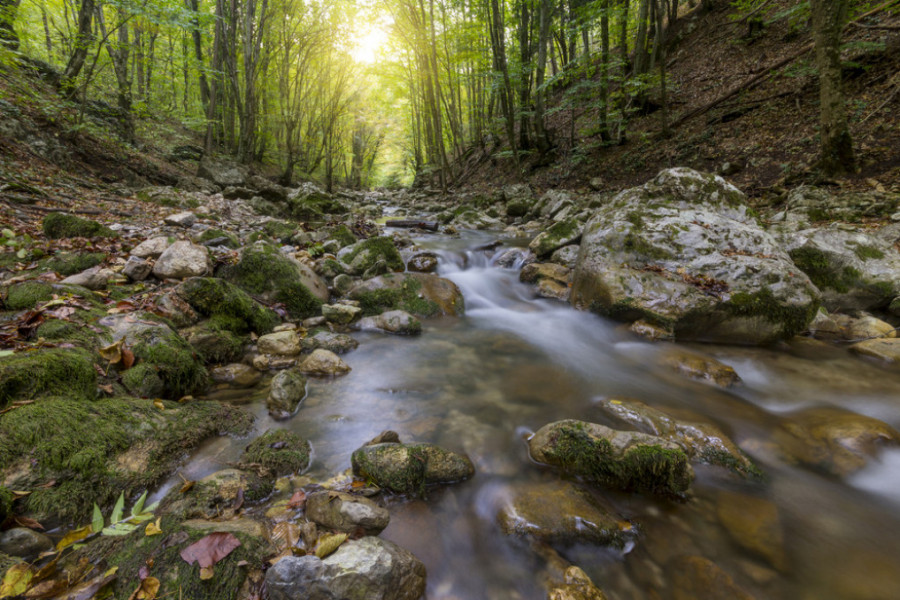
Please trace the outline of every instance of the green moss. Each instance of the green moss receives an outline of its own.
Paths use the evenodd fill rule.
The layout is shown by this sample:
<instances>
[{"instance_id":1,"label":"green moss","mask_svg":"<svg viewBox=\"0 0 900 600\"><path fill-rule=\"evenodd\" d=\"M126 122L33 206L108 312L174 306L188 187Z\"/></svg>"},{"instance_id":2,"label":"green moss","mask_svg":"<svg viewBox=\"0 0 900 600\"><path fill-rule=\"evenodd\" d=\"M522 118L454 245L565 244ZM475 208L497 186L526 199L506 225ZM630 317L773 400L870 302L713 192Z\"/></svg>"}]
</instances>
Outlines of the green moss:
<instances>
[{"instance_id":1,"label":"green moss","mask_svg":"<svg viewBox=\"0 0 900 600\"><path fill-rule=\"evenodd\" d=\"M383 288L354 294L354 299L358 300L365 316L372 316L390 310L403 310L416 316L426 318L440 314L441 308L434 302L419 296L422 287L422 283L411 277L406 277L398 288Z\"/></svg>"},{"instance_id":2,"label":"green moss","mask_svg":"<svg viewBox=\"0 0 900 600\"><path fill-rule=\"evenodd\" d=\"M106 259L106 254L102 253L81 253L61 252L48 259L45 264L46 267L62 275L67 276L75 274L98 265Z\"/></svg>"},{"instance_id":3,"label":"green moss","mask_svg":"<svg viewBox=\"0 0 900 600\"><path fill-rule=\"evenodd\" d=\"M106 314L102 309L93 309L89 311L78 310L69 320L49 319L39 326L36 332L37 337L45 340L57 342L66 341L88 350L95 351L110 342L109 338L102 329L98 331L95 322Z\"/></svg>"},{"instance_id":4,"label":"green moss","mask_svg":"<svg viewBox=\"0 0 900 600\"><path fill-rule=\"evenodd\" d=\"M32 491L22 501L26 510L41 520L54 517L79 521L88 519L94 501L107 508L123 490L128 497L157 484L186 452L208 437L225 432L243 433L248 429L251 417L239 409L212 402L166 403L165 410L159 410L151 401L128 398L105 399L92 402L78 402L65 397L55 397L18 408L0 417L0 468L9 475L11 488Z\"/></svg>"},{"instance_id":5,"label":"green moss","mask_svg":"<svg viewBox=\"0 0 900 600\"><path fill-rule=\"evenodd\" d=\"M692 478L687 455L681 449L672 449L650 444L636 445L628 449L620 456L616 456L610 442L603 438L594 438L581 427L566 425L560 427L551 443L551 448L544 453L554 464L573 474L580 475L593 482L623 490L648 492L664 496L677 497L687 490Z\"/></svg>"},{"instance_id":6,"label":"green moss","mask_svg":"<svg viewBox=\"0 0 900 600\"><path fill-rule=\"evenodd\" d=\"M11 514L14 497L13 493L6 487L0 485L0 522L5 521L6 517Z\"/></svg>"},{"instance_id":7,"label":"green moss","mask_svg":"<svg viewBox=\"0 0 900 600\"><path fill-rule=\"evenodd\" d=\"M643 228L644 223L641 214L637 211L630 211L626 216L626 220L632 224L635 227L639 229Z\"/></svg>"},{"instance_id":8,"label":"green moss","mask_svg":"<svg viewBox=\"0 0 900 600\"><path fill-rule=\"evenodd\" d=\"M133 369L126 372L123 382L132 393L147 388L141 381L154 373L164 385L164 392L160 396L176 399L194 392L205 386L207 381L207 374L205 369L195 356L193 350L184 340L168 327L153 327L137 333L137 339L132 348L135 357L140 361L137 366L142 368L143 372L130 373ZM138 374L143 376L139 381Z\"/></svg>"},{"instance_id":9,"label":"green moss","mask_svg":"<svg viewBox=\"0 0 900 600\"><path fill-rule=\"evenodd\" d=\"M51 285L47 283L35 281L26 281L13 285L8 289L5 304L6 308L10 310L24 310L34 308L37 303L47 301L51 299L53 294L53 289Z\"/></svg>"},{"instance_id":10,"label":"green moss","mask_svg":"<svg viewBox=\"0 0 900 600\"><path fill-rule=\"evenodd\" d=\"M273 300L283 304L291 316L298 318L305 318L319 314L322 302L301 282L296 266L275 247L265 244L256 244L245 249L238 264L222 268L221 275L251 294L257 295L270 294Z\"/></svg>"},{"instance_id":11,"label":"green moss","mask_svg":"<svg viewBox=\"0 0 900 600\"><path fill-rule=\"evenodd\" d=\"M405 269L402 257L390 238L382 236L367 239L357 243L349 253L342 257L343 262L350 265L361 253L365 257L361 264L356 265L358 272L364 272L373 266L379 259L383 259L391 271L400 272Z\"/></svg>"},{"instance_id":12,"label":"green moss","mask_svg":"<svg viewBox=\"0 0 900 600\"><path fill-rule=\"evenodd\" d=\"M705 447L700 456L701 460L706 463L723 467L735 473L749 478L753 480L763 480L765 476L764 472L748 457L744 455L742 460L728 452L711 447Z\"/></svg>"},{"instance_id":13,"label":"green moss","mask_svg":"<svg viewBox=\"0 0 900 600\"><path fill-rule=\"evenodd\" d=\"M667 250L653 245L631 232L629 232L625 237L623 241L623 248L627 251L634 253L640 258L660 260L669 260L675 257Z\"/></svg>"},{"instance_id":14,"label":"green moss","mask_svg":"<svg viewBox=\"0 0 900 600\"><path fill-rule=\"evenodd\" d=\"M761 318L771 323L781 324L781 337L788 338L803 332L814 317L818 309L818 302L812 302L805 307L801 306L785 306L776 299L769 288L764 288L755 293L738 292L733 294L725 306L733 315L747 317L756 317Z\"/></svg>"},{"instance_id":15,"label":"green moss","mask_svg":"<svg viewBox=\"0 0 900 600\"><path fill-rule=\"evenodd\" d=\"M366 479L379 487L398 493L424 497L426 486L426 466L429 458L426 451L422 446L395 444L379 444L361 448L352 453L351 460L353 473ZM405 452L405 457L398 455Z\"/></svg>"},{"instance_id":16,"label":"green moss","mask_svg":"<svg viewBox=\"0 0 900 600\"><path fill-rule=\"evenodd\" d=\"M236 235L233 234L220 229L211 228L204 231L199 237L197 241L201 244L220 238L227 238L227 241L224 245L230 248L240 248L240 242Z\"/></svg>"},{"instance_id":17,"label":"green moss","mask_svg":"<svg viewBox=\"0 0 900 600\"><path fill-rule=\"evenodd\" d=\"M263 225L263 229L268 236L277 241L283 243L287 243L298 230L297 225L289 222L276 220L272 220L267 222Z\"/></svg>"},{"instance_id":18,"label":"green moss","mask_svg":"<svg viewBox=\"0 0 900 600\"><path fill-rule=\"evenodd\" d=\"M88 353L80 349L57 349L22 352L0 358L0 409L13 401L34 399L44 395L66 395L74 399L83 400L93 399L96 395L96 375L92 359Z\"/></svg>"},{"instance_id":19,"label":"green moss","mask_svg":"<svg viewBox=\"0 0 900 600\"><path fill-rule=\"evenodd\" d=\"M357 239L347 226L342 224L337 227L330 233L330 237L338 241L341 245L341 247L345 247L357 243Z\"/></svg>"},{"instance_id":20,"label":"green moss","mask_svg":"<svg viewBox=\"0 0 900 600\"><path fill-rule=\"evenodd\" d=\"M259 304L240 288L222 279L196 277L187 280L178 286L176 292L182 297L200 314L215 319L215 327L241 334L251 331L261 334L269 332L280 320L275 312Z\"/></svg>"},{"instance_id":21,"label":"green moss","mask_svg":"<svg viewBox=\"0 0 900 600\"><path fill-rule=\"evenodd\" d=\"M862 244L857 244L853 250L857 257L864 261L872 259L881 259L885 256L883 251L873 246Z\"/></svg>"},{"instance_id":22,"label":"green moss","mask_svg":"<svg viewBox=\"0 0 900 600\"><path fill-rule=\"evenodd\" d=\"M43 232L49 238L54 239L78 237L115 237L116 233L103 225L87 219L83 219L73 215L62 213L50 213L43 219Z\"/></svg>"},{"instance_id":23,"label":"green moss","mask_svg":"<svg viewBox=\"0 0 900 600\"><path fill-rule=\"evenodd\" d=\"M295 433L282 429L269 430L248 445L241 458L242 464L259 465L276 477L295 474L305 470L309 466L310 458L310 446L308 442Z\"/></svg>"},{"instance_id":24,"label":"green moss","mask_svg":"<svg viewBox=\"0 0 900 600\"><path fill-rule=\"evenodd\" d=\"M801 247L789 253L796 266L803 271L819 289L832 289L840 293L846 293L852 288L860 285L861 273L855 268L848 266L841 266L834 264L827 254L820 250L808 247Z\"/></svg>"},{"instance_id":25,"label":"green moss","mask_svg":"<svg viewBox=\"0 0 900 600\"><path fill-rule=\"evenodd\" d=\"M236 361L242 354L246 342L245 337L233 334L235 323L230 323L234 318L218 316L211 319L187 335L187 341L196 353L205 364L220 364Z\"/></svg>"},{"instance_id":26,"label":"green moss","mask_svg":"<svg viewBox=\"0 0 900 600\"><path fill-rule=\"evenodd\" d=\"M8 555L0 551L0 578L4 575L9 568L23 561L21 558Z\"/></svg>"},{"instance_id":27,"label":"green moss","mask_svg":"<svg viewBox=\"0 0 900 600\"><path fill-rule=\"evenodd\" d=\"M129 393L144 398L160 398L166 395L166 386L159 374L156 366L148 363L141 363L126 371L122 376L122 383Z\"/></svg>"},{"instance_id":28,"label":"green moss","mask_svg":"<svg viewBox=\"0 0 900 600\"><path fill-rule=\"evenodd\" d=\"M594 313L607 318L623 322L631 322L639 320L643 320L657 326L671 331L675 324L674 320L656 313L637 304L635 300L631 297L627 297L608 305L596 301L591 303L589 310Z\"/></svg>"}]
</instances>

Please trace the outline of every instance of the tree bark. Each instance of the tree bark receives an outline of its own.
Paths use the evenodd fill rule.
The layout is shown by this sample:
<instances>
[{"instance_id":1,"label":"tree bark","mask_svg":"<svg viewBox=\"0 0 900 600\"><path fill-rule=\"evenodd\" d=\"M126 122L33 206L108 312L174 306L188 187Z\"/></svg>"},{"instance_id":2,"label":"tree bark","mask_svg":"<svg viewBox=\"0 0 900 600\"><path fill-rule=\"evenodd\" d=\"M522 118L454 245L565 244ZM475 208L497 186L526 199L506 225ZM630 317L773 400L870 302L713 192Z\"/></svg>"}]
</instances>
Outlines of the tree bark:
<instances>
[{"instance_id":1,"label":"tree bark","mask_svg":"<svg viewBox=\"0 0 900 600\"><path fill-rule=\"evenodd\" d=\"M18 7L19 0L0 0L0 43L10 49L17 50L19 46L19 40L14 28L14 23Z\"/></svg>"},{"instance_id":2,"label":"tree bark","mask_svg":"<svg viewBox=\"0 0 900 600\"><path fill-rule=\"evenodd\" d=\"M92 28L92 21L95 8L95 0L82 0L78 16L78 27L72 53L61 77L59 87L62 94L68 99L72 99L77 92L75 82L83 67L86 59L89 47L93 39Z\"/></svg>"}]
</instances>

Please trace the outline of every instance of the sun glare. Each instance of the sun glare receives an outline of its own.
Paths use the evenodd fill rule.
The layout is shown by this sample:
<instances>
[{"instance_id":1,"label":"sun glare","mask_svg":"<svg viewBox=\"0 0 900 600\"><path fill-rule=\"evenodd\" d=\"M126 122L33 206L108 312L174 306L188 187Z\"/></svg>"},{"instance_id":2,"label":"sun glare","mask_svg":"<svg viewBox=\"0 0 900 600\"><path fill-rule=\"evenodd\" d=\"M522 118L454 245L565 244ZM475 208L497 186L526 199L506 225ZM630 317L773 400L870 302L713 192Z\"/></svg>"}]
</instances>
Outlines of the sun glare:
<instances>
[{"instance_id":1,"label":"sun glare","mask_svg":"<svg viewBox=\"0 0 900 600\"><path fill-rule=\"evenodd\" d=\"M354 60L361 63L372 64L378 59L379 52L386 42L388 38L388 34L378 26L370 29L363 35L357 38L355 48L350 52Z\"/></svg>"}]
</instances>

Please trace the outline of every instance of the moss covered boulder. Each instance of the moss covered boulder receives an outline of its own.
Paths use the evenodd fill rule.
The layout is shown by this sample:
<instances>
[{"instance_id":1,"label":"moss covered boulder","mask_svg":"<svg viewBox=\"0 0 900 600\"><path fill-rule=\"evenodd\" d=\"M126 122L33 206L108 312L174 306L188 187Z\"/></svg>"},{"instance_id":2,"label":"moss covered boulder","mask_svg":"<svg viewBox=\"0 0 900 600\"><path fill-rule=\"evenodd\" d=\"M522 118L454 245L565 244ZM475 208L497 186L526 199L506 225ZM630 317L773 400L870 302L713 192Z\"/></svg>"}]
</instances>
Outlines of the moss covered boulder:
<instances>
[{"instance_id":1,"label":"moss covered boulder","mask_svg":"<svg viewBox=\"0 0 900 600\"><path fill-rule=\"evenodd\" d=\"M254 332L261 335L270 331L280 320L275 312L257 302L237 286L219 278L196 277L188 279L175 288L175 293L185 300L197 313L210 319L214 328L224 329L239 334Z\"/></svg>"},{"instance_id":2,"label":"moss covered boulder","mask_svg":"<svg viewBox=\"0 0 900 600\"><path fill-rule=\"evenodd\" d=\"M719 177L683 168L666 169L645 185L626 190L598 209L585 228L574 274L570 302L578 308L588 309L607 317L628 322L641 319L669 330L676 339L747 344L764 344L788 338L804 330L816 313L820 293L806 275L792 261L780 243L758 225L745 203L745 195Z\"/></svg>"},{"instance_id":3,"label":"moss covered boulder","mask_svg":"<svg viewBox=\"0 0 900 600\"><path fill-rule=\"evenodd\" d=\"M86 401L95 398L97 393L97 377L92 356L83 350L74 348L56 348L52 349L15 353L11 355L0 357L0 408L4 408L10 403L16 401L31 400L49 395L66 395L76 401Z\"/></svg>"},{"instance_id":4,"label":"moss covered boulder","mask_svg":"<svg viewBox=\"0 0 900 600\"><path fill-rule=\"evenodd\" d=\"M373 237L359 242L349 247L348 251L341 253L340 258L347 266L351 274L360 275L372 269L379 261L383 262L388 270L396 272L404 271L405 266L399 251L389 237Z\"/></svg>"},{"instance_id":5,"label":"moss covered boulder","mask_svg":"<svg viewBox=\"0 0 900 600\"><path fill-rule=\"evenodd\" d=\"M280 429L275 429L267 431L249 444L242 455L241 462L246 465L259 466L273 476L277 477L295 474L305 470L309 466L311 448L310 443L291 431Z\"/></svg>"},{"instance_id":6,"label":"moss covered boulder","mask_svg":"<svg viewBox=\"0 0 900 600\"><path fill-rule=\"evenodd\" d=\"M563 420L546 425L536 432L529 441L529 449L532 457L538 462L550 465L599 485L622 490L646 492L667 497L679 497L687 491L693 479L693 473L687 455L679 445L657 436L636 432L619 431L597 424L574 420Z\"/></svg>"},{"instance_id":7,"label":"moss covered boulder","mask_svg":"<svg viewBox=\"0 0 900 600\"><path fill-rule=\"evenodd\" d=\"M359 301L364 315L369 316L392 310L402 310L417 317L424 318L444 315L449 316L458 316L464 313L464 298L456 284L449 280L432 274L420 273L404 273L383 275L362 282L351 289L347 296Z\"/></svg>"},{"instance_id":8,"label":"moss covered boulder","mask_svg":"<svg viewBox=\"0 0 900 600\"><path fill-rule=\"evenodd\" d=\"M3 303L3 307L8 310L25 310L34 308L38 303L51 300L54 296L63 297L71 296L85 301L92 306L99 307L104 305L102 299L90 290L80 286L60 283L50 283L42 281L32 280L14 284L6 288L0 288L0 297Z\"/></svg>"},{"instance_id":9,"label":"moss covered boulder","mask_svg":"<svg viewBox=\"0 0 900 600\"><path fill-rule=\"evenodd\" d=\"M105 226L93 221L64 213L50 213L43 220L43 232L48 238L55 239L82 237L115 237L116 233Z\"/></svg>"},{"instance_id":10,"label":"moss covered boulder","mask_svg":"<svg viewBox=\"0 0 900 600\"><path fill-rule=\"evenodd\" d=\"M550 256L553 252L567 245L577 243L581 238L583 227L583 223L574 218L569 218L554 224L534 238L529 245L529 249L539 258Z\"/></svg>"},{"instance_id":11,"label":"moss covered boulder","mask_svg":"<svg viewBox=\"0 0 900 600\"><path fill-rule=\"evenodd\" d=\"M127 496L138 493L160 482L187 451L209 437L227 432L244 433L249 427L251 418L239 409L211 402L165 403L162 410L151 401L129 398L117 398L89 401L66 396L62 397L47 397L0 416L0 468L4 475L3 483L12 489L30 491L30 495L19 500L23 510L39 520L68 520L81 521L88 519L94 502L107 508L123 490Z\"/></svg>"},{"instance_id":12,"label":"moss covered boulder","mask_svg":"<svg viewBox=\"0 0 900 600\"><path fill-rule=\"evenodd\" d=\"M47 268L64 276L70 276L96 266L106 259L106 254L99 252L87 253L65 252L60 252L50 258L44 263Z\"/></svg>"},{"instance_id":13,"label":"moss covered boulder","mask_svg":"<svg viewBox=\"0 0 900 600\"><path fill-rule=\"evenodd\" d=\"M364 446L353 453L351 458L353 473L370 481L378 486L394 492L422 495L427 485L438 484L447 484L465 480L473 476L475 472L474 467L468 456L430 444L379 443Z\"/></svg>"},{"instance_id":14,"label":"moss covered boulder","mask_svg":"<svg viewBox=\"0 0 900 600\"><path fill-rule=\"evenodd\" d=\"M202 362L207 365L227 363L238 360L242 356L248 337L236 334L218 321L210 320L180 332L182 336Z\"/></svg>"},{"instance_id":15,"label":"moss covered boulder","mask_svg":"<svg viewBox=\"0 0 900 600\"><path fill-rule=\"evenodd\" d=\"M275 246L263 243L257 243L242 250L240 260L235 264L224 267L216 274L233 283L255 297L267 303L282 303L292 317L301 318L318 315L322 302L328 299L328 290L324 281L310 268L280 252Z\"/></svg>"}]
</instances>

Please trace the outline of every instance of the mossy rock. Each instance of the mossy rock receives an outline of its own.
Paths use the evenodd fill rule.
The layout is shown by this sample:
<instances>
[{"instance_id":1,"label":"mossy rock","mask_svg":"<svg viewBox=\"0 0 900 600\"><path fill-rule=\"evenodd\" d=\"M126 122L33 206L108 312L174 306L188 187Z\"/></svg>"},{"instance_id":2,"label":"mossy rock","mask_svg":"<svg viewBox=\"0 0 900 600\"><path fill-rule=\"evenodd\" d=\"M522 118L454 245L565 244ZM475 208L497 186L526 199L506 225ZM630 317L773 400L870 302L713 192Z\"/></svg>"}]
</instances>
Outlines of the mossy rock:
<instances>
[{"instance_id":1,"label":"mossy rock","mask_svg":"<svg viewBox=\"0 0 900 600\"><path fill-rule=\"evenodd\" d=\"M66 395L76 401L92 399L96 397L97 379L93 361L88 353L80 349L70 348L57 348L28 352L20 352L0 358L0 409L15 401L32 400L47 395Z\"/></svg>"},{"instance_id":2,"label":"mossy rock","mask_svg":"<svg viewBox=\"0 0 900 600\"><path fill-rule=\"evenodd\" d=\"M202 389L207 384L207 373L203 365L187 342L167 326L160 325L156 327L147 327L135 333L131 340L131 348L138 363L123 374L123 383L130 393L147 397L159 397L178 399Z\"/></svg>"},{"instance_id":3,"label":"mossy rock","mask_svg":"<svg viewBox=\"0 0 900 600\"><path fill-rule=\"evenodd\" d=\"M365 478L378 486L397 493L423 495L427 485L456 483L472 477L475 472L473 465L468 457L431 444L380 443L367 445L354 451L351 457L352 470L355 475Z\"/></svg>"},{"instance_id":4,"label":"mossy rock","mask_svg":"<svg viewBox=\"0 0 900 600\"><path fill-rule=\"evenodd\" d=\"M358 242L357 238L346 225L341 224L332 230L329 234L331 239L338 241L342 247L350 246Z\"/></svg>"},{"instance_id":5,"label":"mossy rock","mask_svg":"<svg viewBox=\"0 0 900 600\"><path fill-rule=\"evenodd\" d=\"M65 276L73 275L98 265L106 259L106 254L102 253L85 253L61 252L49 258L44 265L51 270Z\"/></svg>"},{"instance_id":6,"label":"mossy rock","mask_svg":"<svg viewBox=\"0 0 900 600\"><path fill-rule=\"evenodd\" d=\"M297 224L285 221L273 220L269 220L263 226L263 231L271 238L281 243L288 243L291 238L297 233L298 229Z\"/></svg>"},{"instance_id":7,"label":"mossy rock","mask_svg":"<svg viewBox=\"0 0 900 600\"><path fill-rule=\"evenodd\" d=\"M202 245L207 242L221 238L225 238L227 240L223 245L233 249L239 248L241 244L239 239L235 234L219 229L212 228L206 230L197 238L197 242Z\"/></svg>"},{"instance_id":8,"label":"mossy rock","mask_svg":"<svg viewBox=\"0 0 900 600\"><path fill-rule=\"evenodd\" d=\"M88 310L78 310L67 320L56 319L52 318L48 319L37 328L36 333L37 337L52 342L66 342L91 351L96 351L100 348L110 343L109 335L95 323L106 314L104 310L99 308Z\"/></svg>"},{"instance_id":9,"label":"mossy rock","mask_svg":"<svg viewBox=\"0 0 900 600\"><path fill-rule=\"evenodd\" d=\"M345 264L349 265L353 273L363 273L375 265L379 260L383 260L390 270L396 272L402 272L405 268L404 262L398 250L391 239L387 237L381 236L367 239L357 243L341 259Z\"/></svg>"},{"instance_id":10,"label":"mossy rock","mask_svg":"<svg viewBox=\"0 0 900 600\"><path fill-rule=\"evenodd\" d=\"M117 577L111 588L113 599L126 600L131 598L141 579L140 572L151 563L150 574L161 581L157 598L182 598L186 600L234 600L245 597L247 576L254 571L260 572L268 566L265 560L276 552L264 535L261 526L249 526L249 519L216 523L208 521L190 521L181 523L170 517L163 517L161 525L164 534L147 537L142 526L127 536L98 538L81 549L68 560L73 563L83 559L95 564L118 567ZM229 532L237 538L241 545L213 566L213 578L203 580L200 576L200 567L195 563L190 565L181 558L180 553L183 549L215 531Z\"/></svg>"},{"instance_id":11,"label":"mossy rock","mask_svg":"<svg viewBox=\"0 0 900 600\"><path fill-rule=\"evenodd\" d=\"M250 294L268 301L282 303L290 315L296 318L305 318L319 314L323 298L327 298L327 287L314 272L298 262L282 254L276 247L262 243L258 243L244 249L237 264L223 267L218 274L240 287Z\"/></svg>"},{"instance_id":12,"label":"mossy rock","mask_svg":"<svg viewBox=\"0 0 900 600\"><path fill-rule=\"evenodd\" d=\"M214 319L213 325L217 328L227 330L240 335L252 331L260 335L269 332L280 320L276 313L270 309L261 305L240 288L222 279L214 278L195 277L184 281L174 290L201 315Z\"/></svg>"},{"instance_id":13,"label":"mossy rock","mask_svg":"<svg viewBox=\"0 0 900 600\"><path fill-rule=\"evenodd\" d=\"M246 343L245 337L235 334L228 327L220 326L214 318L187 331L182 333L187 342L206 365L228 363L238 360L241 356ZM232 325L226 319L226 325Z\"/></svg>"},{"instance_id":14,"label":"mossy rock","mask_svg":"<svg viewBox=\"0 0 900 600\"><path fill-rule=\"evenodd\" d=\"M394 310L401 310L421 318L427 318L441 315L456 316L464 312L464 299L458 287L451 281L431 274L419 273L404 273L383 275L363 282L351 289L348 295L353 299L359 301L364 316L371 316Z\"/></svg>"},{"instance_id":15,"label":"mossy rock","mask_svg":"<svg viewBox=\"0 0 900 600\"><path fill-rule=\"evenodd\" d=\"M105 226L93 221L64 213L50 213L43 220L43 232L48 238L55 239L82 237L116 237L117 234Z\"/></svg>"},{"instance_id":16,"label":"mossy rock","mask_svg":"<svg viewBox=\"0 0 900 600\"><path fill-rule=\"evenodd\" d=\"M36 304L50 300L53 294L53 288L51 284L37 281L26 281L13 285L8 288L4 302L5 307L10 310L26 310L34 308Z\"/></svg>"},{"instance_id":17,"label":"mossy rock","mask_svg":"<svg viewBox=\"0 0 900 600\"><path fill-rule=\"evenodd\" d=\"M276 477L295 474L303 471L310 465L310 443L291 431L281 429L267 431L247 446L241 458L241 463L249 465L259 465Z\"/></svg>"},{"instance_id":18,"label":"mossy rock","mask_svg":"<svg viewBox=\"0 0 900 600\"><path fill-rule=\"evenodd\" d=\"M127 398L79 401L68 396L45 398L0 416L0 466L12 488L32 492L20 501L27 513L41 521L54 519L79 522L89 519L94 501L102 507L109 507L121 492L131 496L158 484L184 454L209 437L227 432L245 433L253 418L240 409L211 402L198 401L184 404L166 402L162 411L152 401Z\"/></svg>"},{"instance_id":19,"label":"mossy rock","mask_svg":"<svg viewBox=\"0 0 900 600\"><path fill-rule=\"evenodd\" d=\"M529 441L529 449L534 459L603 486L629 491L645 492L678 499L687 491L693 479L693 474L687 455L677 444L655 436L634 432L616 431L601 425L573 420L565 420L549 424L540 429Z\"/></svg>"}]
</instances>

